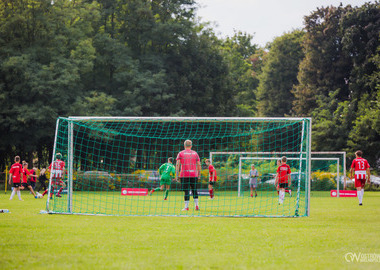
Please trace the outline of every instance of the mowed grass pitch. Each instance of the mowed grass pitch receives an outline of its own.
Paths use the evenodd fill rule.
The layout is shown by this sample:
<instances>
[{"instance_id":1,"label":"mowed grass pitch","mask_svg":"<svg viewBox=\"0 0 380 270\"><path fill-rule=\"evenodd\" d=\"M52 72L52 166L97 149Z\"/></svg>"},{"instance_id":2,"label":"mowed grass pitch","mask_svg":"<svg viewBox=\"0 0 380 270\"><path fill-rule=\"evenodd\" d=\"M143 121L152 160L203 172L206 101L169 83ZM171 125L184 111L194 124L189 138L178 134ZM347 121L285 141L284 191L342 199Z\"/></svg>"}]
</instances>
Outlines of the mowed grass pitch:
<instances>
[{"instance_id":1,"label":"mowed grass pitch","mask_svg":"<svg viewBox=\"0 0 380 270\"><path fill-rule=\"evenodd\" d=\"M345 198L311 197L311 216L303 218L234 218L212 217L123 217L38 214L40 210L45 208L46 199L35 200L27 191L22 193L24 201L20 202L17 198L9 202L9 193L0 195L0 208L11 209L11 214L0 214L0 269L230 269L290 269L379 269L380 263L348 263L345 259L345 253L380 253L380 193L365 192L364 206L359 208L357 198Z\"/></svg>"}]
</instances>

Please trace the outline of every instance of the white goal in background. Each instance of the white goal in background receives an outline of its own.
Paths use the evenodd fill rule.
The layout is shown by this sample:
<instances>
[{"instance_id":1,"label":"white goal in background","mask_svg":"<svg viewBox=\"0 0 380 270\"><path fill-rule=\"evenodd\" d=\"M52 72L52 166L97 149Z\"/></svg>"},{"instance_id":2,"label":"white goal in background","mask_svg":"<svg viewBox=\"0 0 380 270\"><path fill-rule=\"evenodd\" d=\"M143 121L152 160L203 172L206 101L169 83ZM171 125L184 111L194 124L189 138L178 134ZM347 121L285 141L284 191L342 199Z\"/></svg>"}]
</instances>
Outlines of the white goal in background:
<instances>
[{"instance_id":1,"label":"white goal in background","mask_svg":"<svg viewBox=\"0 0 380 270\"><path fill-rule=\"evenodd\" d=\"M269 159L271 160L278 159L282 156L287 156L289 160L300 160L300 166L302 165L301 160L307 161L306 157L307 153L303 151L302 155L298 152L234 152L222 151L220 152L210 152L210 161L212 162L215 157L219 155L234 155L243 156L239 158L238 192L238 195L241 196L241 185L242 179L241 164L241 160L250 159L254 159L258 160ZM346 152L340 151L323 151L319 152L311 152L309 162L309 176L313 170L311 163L311 161L315 160L328 161L328 160L335 161L337 165L337 175L336 179L337 193L337 197L339 197L340 185L341 178L343 175L344 185L344 190L346 187ZM308 183L306 188L308 188L310 193L311 183ZM311 180L311 177L307 178Z\"/></svg>"}]
</instances>

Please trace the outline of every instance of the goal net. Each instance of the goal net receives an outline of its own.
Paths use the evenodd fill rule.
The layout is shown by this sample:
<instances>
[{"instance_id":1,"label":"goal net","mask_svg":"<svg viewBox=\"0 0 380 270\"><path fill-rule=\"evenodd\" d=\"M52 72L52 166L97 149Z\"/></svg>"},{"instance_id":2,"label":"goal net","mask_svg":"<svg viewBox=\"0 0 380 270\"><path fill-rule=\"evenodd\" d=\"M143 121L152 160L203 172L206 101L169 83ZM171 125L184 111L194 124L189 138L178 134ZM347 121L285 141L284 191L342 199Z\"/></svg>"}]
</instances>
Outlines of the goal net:
<instances>
[{"instance_id":1,"label":"goal net","mask_svg":"<svg viewBox=\"0 0 380 270\"><path fill-rule=\"evenodd\" d=\"M309 215L310 177L311 154L310 150L311 132L311 119L307 118L189 118L131 117L70 117L57 119L56 132L53 157L57 153L61 153L66 164L66 173L63 180L67 185L67 193L62 192L60 197L54 196L47 201L47 211L51 213L105 215L158 216L212 216L273 217L296 217ZM241 175L241 155L219 155L218 159L212 158L211 162L216 170L217 180L213 187L215 197L210 199L209 170L204 161L211 157L213 152L293 153L288 156L292 170L298 175L296 187L292 192L292 196L286 196L283 204L279 204L277 190L273 185L258 191L258 197L242 196L241 192L247 188L239 179ZM168 161L168 157L174 157L174 167L178 153L184 150L184 140L192 140L192 149L199 154L201 166L200 176L190 193L189 210L182 211L184 207L184 196L187 186L180 182L176 182L173 173L168 183L166 176L161 178L159 168ZM275 170L273 166L275 162L273 155L266 155L264 159L256 161L261 168L268 167L268 179ZM195 203L199 203L199 210L195 209Z\"/></svg>"}]
</instances>

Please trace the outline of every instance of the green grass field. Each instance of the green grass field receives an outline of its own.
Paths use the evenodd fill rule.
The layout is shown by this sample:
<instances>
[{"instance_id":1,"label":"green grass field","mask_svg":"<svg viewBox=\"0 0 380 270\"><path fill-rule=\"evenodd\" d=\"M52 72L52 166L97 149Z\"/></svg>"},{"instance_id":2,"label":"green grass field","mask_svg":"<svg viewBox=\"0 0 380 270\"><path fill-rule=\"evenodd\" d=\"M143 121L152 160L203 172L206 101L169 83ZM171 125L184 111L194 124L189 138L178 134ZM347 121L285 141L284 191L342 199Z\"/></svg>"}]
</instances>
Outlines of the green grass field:
<instances>
[{"instance_id":1,"label":"green grass field","mask_svg":"<svg viewBox=\"0 0 380 270\"><path fill-rule=\"evenodd\" d=\"M359 207L357 198L345 198L311 197L311 216L302 218L236 218L214 217L150 217L59 215L38 214L40 210L45 209L46 199L35 199L26 192L22 193L24 201L18 201L17 196L9 202L10 193L0 195L0 208L11 210L10 214L0 214L0 269L264 269L380 269L380 263L345 262L345 253L373 253L380 254L380 193L365 192L364 207Z\"/></svg>"},{"instance_id":2,"label":"green grass field","mask_svg":"<svg viewBox=\"0 0 380 270\"><path fill-rule=\"evenodd\" d=\"M172 216L181 216L185 215L192 216L243 216L247 217L254 216L264 216L291 217L295 216L297 205L297 196L287 197L283 205L278 205L278 195L276 190L271 191L259 191L257 197L251 198L247 191L239 197L237 191L218 191L213 201L207 196L200 196L199 200L201 211L195 211L192 198L190 205L190 211L186 212L180 211L184 206L184 191L171 191L167 201L163 201L163 192L156 192L151 196L121 196L119 191L110 192L76 191L73 193L72 212L77 213L111 215L126 215L145 216L149 215ZM58 213L68 213L68 203L66 195L62 195L62 198L55 198L50 203L50 211ZM300 197L298 210L300 216L306 216L305 197L305 193L302 192Z\"/></svg>"}]
</instances>

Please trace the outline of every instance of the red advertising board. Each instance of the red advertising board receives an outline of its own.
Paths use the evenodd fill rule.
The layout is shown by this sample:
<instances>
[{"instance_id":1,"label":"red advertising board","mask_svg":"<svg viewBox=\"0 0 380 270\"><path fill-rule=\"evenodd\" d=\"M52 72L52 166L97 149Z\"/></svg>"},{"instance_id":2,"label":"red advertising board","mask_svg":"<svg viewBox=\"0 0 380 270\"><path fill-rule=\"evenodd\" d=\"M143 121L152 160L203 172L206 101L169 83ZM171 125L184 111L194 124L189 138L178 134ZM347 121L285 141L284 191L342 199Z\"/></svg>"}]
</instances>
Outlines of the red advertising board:
<instances>
[{"instance_id":1,"label":"red advertising board","mask_svg":"<svg viewBox=\"0 0 380 270\"><path fill-rule=\"evenodd\" d=\"M121 193L121 195L126 196L144 196L148 195L148 189L144 188L122 188Z\"/></svg>"},{"instance_id":2,"label":"red advertising board","mask_svg":"<svg viewBox=\"0 0 380 270\"><path fill-rule=\"evenodd\" d=\"M339 193L339 197L357 197L357 191L355 190L340 190ZM331 197L337 197L337 190L331 190Z\"/></svg>"}]
</instances>

